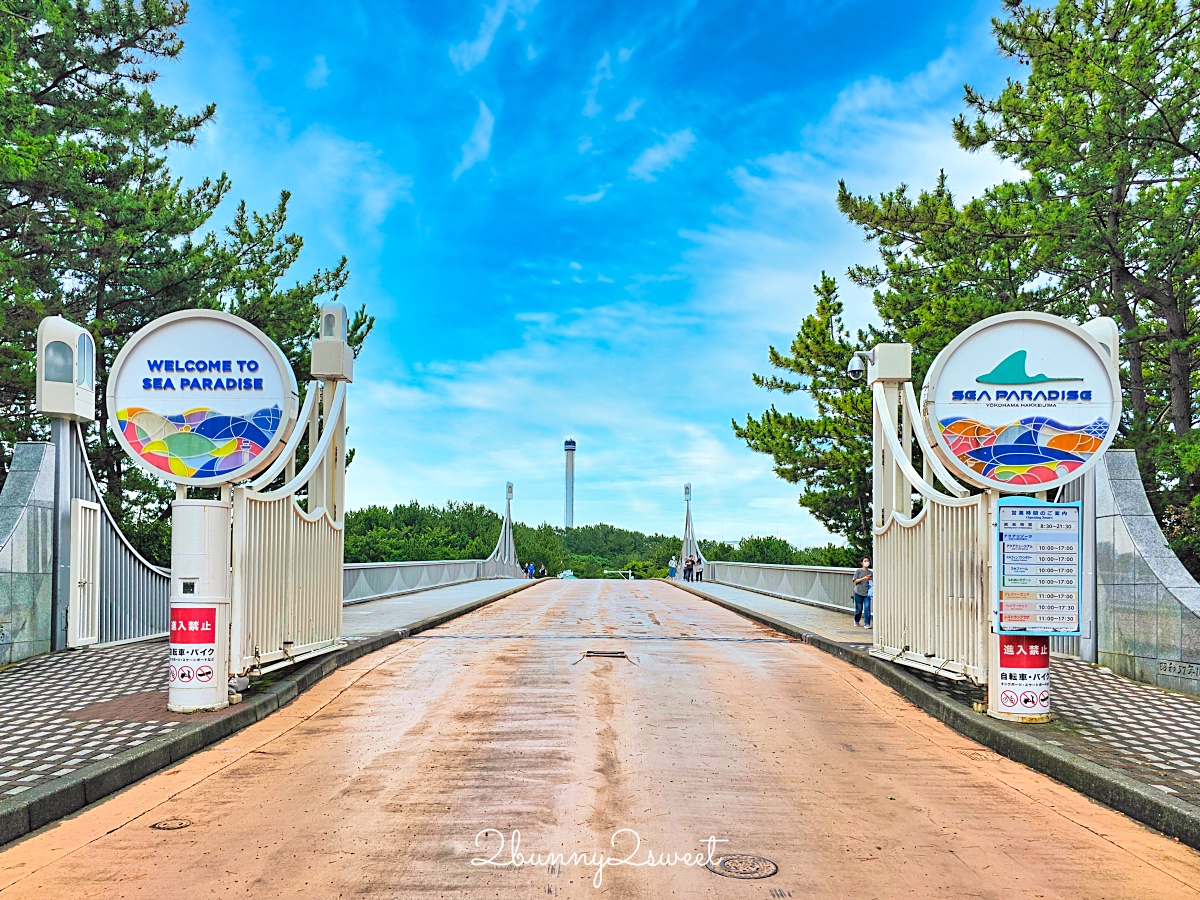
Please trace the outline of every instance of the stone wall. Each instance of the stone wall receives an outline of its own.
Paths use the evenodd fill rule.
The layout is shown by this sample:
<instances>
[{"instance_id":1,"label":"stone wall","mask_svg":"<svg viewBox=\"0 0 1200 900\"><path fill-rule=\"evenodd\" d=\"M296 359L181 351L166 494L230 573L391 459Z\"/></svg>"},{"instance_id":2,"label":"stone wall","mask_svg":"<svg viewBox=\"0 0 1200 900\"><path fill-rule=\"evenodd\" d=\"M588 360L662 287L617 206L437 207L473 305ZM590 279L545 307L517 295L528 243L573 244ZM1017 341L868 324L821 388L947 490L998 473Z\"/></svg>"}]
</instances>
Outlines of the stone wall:
<instances>
[{"instance_id":1,"label":"stone wall","mask_svg":"<svg viewBox=\"0 0 1200 900\"><path fill-rule=\"evenodd\" d=\"M1133 450L1109 451L1096 469L1096 566L1098 662L1129 678L1200 696L1200 587L1168 546L1147 500Z\"/></svg>"},{"instance_id":2,"label":"stone wall","mask_svg":"<svg viewBox=\"0 0 1200 900\"><path fill-rule=\"evenodd\" d=\"M0 666L50 651L54 550L54 531L53 527L55 458L53 445L38 443L17 443L12 462L0 496Z\"/></svg>"}]
</instances>

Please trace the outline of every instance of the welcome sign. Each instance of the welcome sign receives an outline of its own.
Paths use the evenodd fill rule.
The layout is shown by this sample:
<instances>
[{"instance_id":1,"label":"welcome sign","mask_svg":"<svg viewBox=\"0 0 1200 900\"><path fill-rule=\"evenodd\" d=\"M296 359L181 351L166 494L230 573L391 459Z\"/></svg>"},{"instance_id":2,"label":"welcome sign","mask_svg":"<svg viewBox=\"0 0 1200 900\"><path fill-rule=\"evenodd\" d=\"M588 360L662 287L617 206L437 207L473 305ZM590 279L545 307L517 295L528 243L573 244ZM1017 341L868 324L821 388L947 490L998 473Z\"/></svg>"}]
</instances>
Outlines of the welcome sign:
<instances>
[{"instance_id":1,"label":"welcome sign","mask_svg":"<svg viewBox=\"0 0 1200 900\"><path fill-rule=\"evenodd\" d=\"M964 331L939 354L927 376L922 394L925 430L945 464L971 485L1013 492L1034 492L1055 488L1082 475L1112 443L1120 416L1121 398L1116 364L1094 337L1072 322L1042 313L1006 313L985 320Z\"/></svg>"},{"instance_id":2,"label":"welcome sign","mask_svg":"<svg viewBox=\"0 0 1200 900\"><path fill-rule=\"evenodd\" d=\"M295 426L299 394L291 368L279 348L257 328L232 314L210 310L189 310L166 315L142 329L127 342L115 361L108 385L107 402L110 425L123 448L147 471L174 482L199 486L220 484L248 478L269 464Z\"/></svg>"}]
</instances>

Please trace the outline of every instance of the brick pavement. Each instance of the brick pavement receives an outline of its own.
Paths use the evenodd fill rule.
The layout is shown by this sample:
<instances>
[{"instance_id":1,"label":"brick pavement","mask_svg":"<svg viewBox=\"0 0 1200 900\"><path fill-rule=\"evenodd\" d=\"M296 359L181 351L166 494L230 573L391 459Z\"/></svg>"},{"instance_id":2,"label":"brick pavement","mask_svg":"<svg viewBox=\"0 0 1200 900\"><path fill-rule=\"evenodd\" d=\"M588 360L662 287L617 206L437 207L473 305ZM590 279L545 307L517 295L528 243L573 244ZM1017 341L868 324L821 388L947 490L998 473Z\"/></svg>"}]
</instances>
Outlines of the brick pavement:
<instances>
[{"instance_id":1,"label":"brick pavement","mask_svg":"<svg viewBox=\"0 0 1200 900\"><path fill-rule=\"evenodd\" d=\"M1124 678L1104 668L1072 658L1051 657L1052 723L1020 726L1041 739L1200 807L1200 699ZM851 616L797 602L785 601L730 586L705 583L688 586L784 621L864 652L869 648L845 622ZM953 681L913 669L907 669L936 690L966 707L986 699L985 690L966 681Z\"/></svg>"},{"instance_id":2,"label":"brick pavement","mask_svg":"<svg viewBox=\"0 0 1200 900\"><path fill-rule=\"evenodd\" d=\"M233 714L237 707L210 713L178 714L166 710L168 645L162 640L105 648L68 651L37 657L0 669L0 800L10 798L171 731L181 723L202 721ZM368 635L408 626L420 619L496 593L521 581L499 579L446 587L346 608L345 634Z\"/></svg>"}]
</instances>

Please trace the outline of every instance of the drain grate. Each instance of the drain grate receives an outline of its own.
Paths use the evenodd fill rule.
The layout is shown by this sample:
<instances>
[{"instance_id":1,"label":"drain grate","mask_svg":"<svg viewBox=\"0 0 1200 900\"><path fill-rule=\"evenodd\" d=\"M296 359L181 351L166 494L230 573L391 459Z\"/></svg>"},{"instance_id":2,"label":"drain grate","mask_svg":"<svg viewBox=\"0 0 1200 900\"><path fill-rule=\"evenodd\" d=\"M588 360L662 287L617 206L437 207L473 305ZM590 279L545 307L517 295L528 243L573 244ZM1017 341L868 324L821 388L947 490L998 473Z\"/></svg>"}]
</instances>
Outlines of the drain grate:
<instances>
[{"instance_id":1,"label":"drain grate","mask_svg":"<svg viewBox=\"0 0 1200 900\"><path fill-rule=\"evenodd\" d=\"M769 877L778 872L778 866L767 858L743 854L731 854L718 857L710 861L705 867L711 871L721 876L738 879L761 879Z\"/></svg>"},{"instance_id":2,"label":"drain grate","mask_svg":"<svg viewBox=\"0 0 1200 900\"><path fill-rule=\"evenodd\" d=\"M585 659L592 658L625 659L636 666L637 662L633 658L629 657L625 651L621 650L608 651L602 650L590 650L583 652L581 656L571 664L573 666Z\"/></svg>"},{"instance_id":3,"label":"drain grate","mask_svg":"<svg viewBox=\"0 0 1200 900\"><path fill-rule=\"evenodd\" d=\"M158 822L149 827L158 830L170 831L183 829L189 827L192 823L191 821L183 818L178 818L174 819L170 819Z\"/></svg>"}]
</instances>

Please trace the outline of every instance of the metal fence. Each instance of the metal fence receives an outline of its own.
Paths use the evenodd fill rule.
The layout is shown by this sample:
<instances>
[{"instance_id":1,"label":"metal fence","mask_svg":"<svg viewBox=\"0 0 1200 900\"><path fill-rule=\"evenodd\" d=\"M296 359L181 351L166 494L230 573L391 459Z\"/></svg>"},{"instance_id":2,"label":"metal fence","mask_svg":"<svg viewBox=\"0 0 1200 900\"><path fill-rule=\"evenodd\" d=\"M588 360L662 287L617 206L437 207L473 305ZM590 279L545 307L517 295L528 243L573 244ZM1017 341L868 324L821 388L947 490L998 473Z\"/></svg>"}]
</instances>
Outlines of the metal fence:
<instances>
[{"instance_id":1,"label":"metal fence","mask_svg":"<svg viewBox=\"0 0 1200 900\"><path fill-rule=\"evenodd\" d=\"M343 604L350 605L431 588L473 581L486 577L481 572L484 560L449 560L443 561L345 564L343 571Z\"/></svg>"},{"instance_id":2,"label":"metal fence","mask_svg":"<svg viewBox=\"0 0 1200 900\"><path fill-rule=\"evenodd\" d=\"M455 584L487 579L525 577L517 559L511 510L512 488L511 482L507 487L506 511L496 546L487 559L366 563L347 563L343 569L343 605L350 605Z\"/></svg>"},{"instance_id":3,"label":"metal fence","mask_svg":"<svg viewBox=\"0 0 1200 900\"><path fill-rule=\"evenodd\" d=\"M233 536L230 674L265 671L341 647L345 437L347 384L310 382L299 421L278 459L250 483L233 489ZM310 454L304 469L294 475L295 453L307 429ZM272 491L266 488L282 473L286 483ZM298 493L306 487L307 511L298 504Z\"/></svg>"},{"instance_id":4,"label":"metal fence","mask_svg":"<svg viewBox=\"0 0 1200 900\"><path fill-rule=\"evenodd\" d=\"M987 497L977 496L949 502L927 499L923 508L912 520L895 514L876 534L874 637L873 654L951 677L964 677L983 682L987 673L988 608L986 582Z\"/></svg>"},{"instance_id":5,"label":"metal fence","mask_svg":"<svg viewBox=\"0 0 1200 900\"><path fill-rule=\"evenodd\" d=\"M82 429L78 423L71 423L67 442L71 498L98 504L101 512L99 576L100 580L99 646L166 636L168 631L170 578L168 570L153 565L138 553L121 531L103 499L87 456Z\"/></svg>"},{"instance_id":6,"label":"metal fence","mask_svg":"<svg viewBox=\"0 0 1200 900\"><path fill-rule=\"evenodd\" d=\"M989 617L987 579L990 556L988 495L971 495L938 460L920 423L921 414L910 382L876 382L872 385L874 418L873 469L875 569L872 655L956 679L968 678L979 683L987 682ZM925 471L918 474L912 463L914 440L921 448ZM921 502L921 510L913 515L914 496ZM950 493L943 493L934 486L935 477Z\"/></svg>"},{"instance_id":7,"label":"metal fence","mask_svg":"<svg viewBox=\"0 0 1200 900\"><path fill-rule=\"evenodd\" d=\"M233 627L230 663L231 671L239 673L309 656L337 645L341 637L340 571L342 560L342 529L322 507L313 516L300 509L291 495L269 500L244 487L234 490L235 537L233 563Z\"/></svg>"},{"instance_id":8,"label":"metal fence","mask_svg":"<svg viewBox=\"0 0 1200 900\"><path fill-rule=\"evenodd\" d=\"M758 564L737 562L705 561L705 577L707 581L740 587L768 595L841 611L853 612L853 568Z\"/></svg>"}]
</instances>

